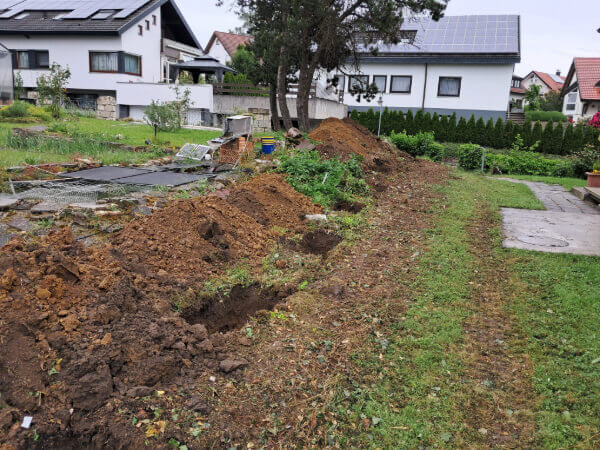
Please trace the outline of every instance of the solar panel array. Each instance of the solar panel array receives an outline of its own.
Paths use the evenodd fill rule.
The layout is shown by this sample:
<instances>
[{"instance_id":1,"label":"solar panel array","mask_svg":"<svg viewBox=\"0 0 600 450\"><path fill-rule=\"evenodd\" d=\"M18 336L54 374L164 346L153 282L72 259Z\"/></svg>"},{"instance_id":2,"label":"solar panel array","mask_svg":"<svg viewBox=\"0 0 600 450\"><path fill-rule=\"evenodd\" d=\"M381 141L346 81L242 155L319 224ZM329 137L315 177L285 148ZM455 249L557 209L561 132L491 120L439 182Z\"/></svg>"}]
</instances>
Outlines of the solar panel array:
<instances>
[{"instance_id":1,"label":"solar panel array","mask_svg":"<svg viewBox=\"0 0 600 450\"><path fill-rule=\"evenodd\" d=\"M413 44L382 45L380 49L381 53L449 53L453 54L474 53L518 53L520 49L519 44L520 39L519 16L513 15L483 15L479 16L451 16L445 17L436 22L428 18L416 21L408 21L401 27L405 30L414 30L418 32Z\"/></svg>"},{"instance_id":2,"label":"solar panel array","mask_svg":"<svg viewBox=\"0 0 600 450\"><path fill-rule=\"evenodd\" d=\"M120 11L112 17L116 19L125 19L138 9L146 4L151 0L104 0L101 2L94 0L0 0L0 10L9 9L2 14L0 14L0 18L11 18L24 11L72 11L61 17L64 19L86 19L100 10L111 9Z\"/></svg>"}]
</instances>

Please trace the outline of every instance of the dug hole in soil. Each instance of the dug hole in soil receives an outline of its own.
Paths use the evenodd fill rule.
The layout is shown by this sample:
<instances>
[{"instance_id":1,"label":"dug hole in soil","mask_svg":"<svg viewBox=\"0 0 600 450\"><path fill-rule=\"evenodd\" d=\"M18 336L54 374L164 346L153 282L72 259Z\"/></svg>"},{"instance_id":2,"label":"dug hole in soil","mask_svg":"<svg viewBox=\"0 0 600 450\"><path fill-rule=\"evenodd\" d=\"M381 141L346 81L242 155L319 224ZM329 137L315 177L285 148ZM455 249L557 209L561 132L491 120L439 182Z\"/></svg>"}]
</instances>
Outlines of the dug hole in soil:
<instances>
[{"instance_id":1,"label":"dug hole in soil","mask_svg":"<svg viewBox=\"0 0 600 450\"><path fill-rule=\"evenodd\" d=\"M270 309L292 292L284 290L262 290L259 286L237 287L226 297L206 299L204 303L184 312L182 317L172 311L171 300L175 294L200 288L205 281L221 274L236 261L244 258L252 267L258 267L276 239L272 226L298 231L305 231L304 215L323 212L310 199L292 189L281 175L263 174L234 187L225 199L215 195L173 202L149 216L133 220L109 243L96 247L84 247L66 227L36 239L17 238L0 249L0 339L4 346L0 360L0 443L17 447L46 448L138 448L146 440L143 431L131 426L131 417L119 411L136 411L142 398L158 390L169 392L172 398L194 391L198 381L218 371L234 373L242 364L229 364L236 358L237 332L212 333L221 330L234 330L244 324L248 315L260 309ZM305 234L301 246L308 251L324 255L340 241L338 236ZM361 129L344 121L352 129L365 160L377 164L368 151L375 141L374 151L379 156L391 156L387 147L370 134L360 143ZM31 415L38 440L34 441L32 429L21 429L20 424L25 415ZM176 431L176 423L170 423L164 434ZM332 141L319 126L317 130L321 138ZM210 416L210 405L202 409L202 416Z\"/></svg>"}]
</instances>

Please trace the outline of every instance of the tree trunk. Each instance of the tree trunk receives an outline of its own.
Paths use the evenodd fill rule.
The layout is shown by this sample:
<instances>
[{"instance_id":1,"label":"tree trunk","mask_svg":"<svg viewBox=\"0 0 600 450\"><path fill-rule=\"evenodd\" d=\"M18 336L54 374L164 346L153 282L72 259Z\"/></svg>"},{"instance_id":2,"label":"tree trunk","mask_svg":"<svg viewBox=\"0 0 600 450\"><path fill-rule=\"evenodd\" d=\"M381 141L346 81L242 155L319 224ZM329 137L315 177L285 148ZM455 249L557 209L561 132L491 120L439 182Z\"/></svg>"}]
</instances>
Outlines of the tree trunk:
<instances>
[{"instance_id":1,"label":"tree trunk","mask_svg":"<svg viewBox=\"0 0 600 450\"><path fill-rule=\"evenodd\" d=\"M287 92L287 78L288 68L285 61L286 48L282 46L280 53L280 62L278 67L277 86L279 105L282 119L286 131L293 127L286 96Z\"/></svg>"},{"instance_id":2,"label":"tree trunk","mask_svg":"<svg viewBox=\"0 0 600 450\"><path fill-rule=\"evenodd\" d=\"M299 126L302 131L309 131L310 127L309 108L309 102L310 92L314 75L316 69L312 65L305 66L301 68L299 78L297 98L297 111Z\"/></svg>"},{"instance_id":3,"label":"tree trunk","mask_svg":"<svg viewBox=\"0 0 600 450\"><path fill-rule=\"evenodd\" d=\"M277 93L277 87L274 82L269 84L270 90L269 94L270 98L271 122L273 131L278 131L280 128L280 122L278 110Z\"/></svg>"}]
</instances>

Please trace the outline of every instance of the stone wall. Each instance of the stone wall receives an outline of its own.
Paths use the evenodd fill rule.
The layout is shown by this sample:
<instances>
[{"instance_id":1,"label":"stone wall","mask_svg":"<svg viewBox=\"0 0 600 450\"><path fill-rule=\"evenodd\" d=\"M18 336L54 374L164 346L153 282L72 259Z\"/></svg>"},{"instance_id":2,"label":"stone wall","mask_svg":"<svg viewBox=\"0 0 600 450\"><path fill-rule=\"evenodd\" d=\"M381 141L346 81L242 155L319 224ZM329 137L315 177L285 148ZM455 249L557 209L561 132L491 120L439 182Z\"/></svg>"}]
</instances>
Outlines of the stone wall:
<instances>
[{"instance_id":1,"label":"stone wall","mask_svg":"<svg viewBox=\"0 0 600 450\"><path fill-rule=\"evenodd\" d=\"M257 108L249 108L248 113L252 115L253 119L253 133L262 133L271 131L271 114L269 109Z\"/></svg>"},{"instance_id":2,"label":"stone wall","mask_svg":"<svg viewBox=\"0 0 600 450\"><path fill-rule=\"evenodd\" d=\"M113 120L117 120L117 112L116 97L109 95L100 95L97 99L97 114L99 118Z\"/></svg>"}]
</instances>

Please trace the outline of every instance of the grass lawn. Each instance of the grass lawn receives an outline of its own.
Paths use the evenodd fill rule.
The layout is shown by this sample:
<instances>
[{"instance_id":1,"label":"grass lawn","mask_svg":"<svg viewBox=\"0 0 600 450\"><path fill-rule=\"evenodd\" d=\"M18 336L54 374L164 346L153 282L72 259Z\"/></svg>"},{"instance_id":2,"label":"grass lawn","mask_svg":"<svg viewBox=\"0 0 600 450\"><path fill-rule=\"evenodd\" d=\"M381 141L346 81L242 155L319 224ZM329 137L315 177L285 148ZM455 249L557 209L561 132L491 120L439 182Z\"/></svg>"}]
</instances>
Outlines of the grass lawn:
<instances>
[{"instance_id":1,"label":"grass lawn","mask_svg":"<svg viewBox=\"0 0 600 450\"><path fill-rule=\"evenodd\" d=\"M101 141L113 141L136 146L144 146L147 139L153 139L154 130L148 125L128 122L76 117L64 122L44 124L65 132L73 137L73 142L61 141L53 141L46 139L11 139L9 130L16 127L26 127L39 124L20 124L0 122L0 155L0 168L29 164L36 164L58 162L67 162L75 156L99 159L105 164L130 163L140 163L153 158L163 156L162 147L181 146L188 142L205 144L209 140L221 135L220 131L183 129L167 132L160 132L157 147L148 147L148 151L138 152L112 148L102 144Z\"/></svg>"},{"instance_id":2,"label":"grass lawn","mask_svg":"<svg viewBox=\"0 0 600 450\"><path fill-rule=\"evenodd\" d=\"M477 274L485 257L488 267L502 267L509 275L508 296L501 290L502 308L519 337L507 343L518 352L530 355L533 362L534 380L523 374L533 388L529 394L535 410L530 414L537 432L533 438L538 448L594 447L600 443L600 298L597 287L600 277L600 258L517 251L501 249L499 207L544 209L526 186L456 171L458 179L441 188L446 197L442 206L436 205L437 225L430 231L425 253L419 257L418 278L410 290L414 294L404 318L388 328L390 350L382 356L378 350L363 353L358 364L376 367L382 357L395 369L379 382L362 388L355 397L353 415L378 419L378 426L348 438L348 445L368 448L469 447L483 445L481 434L468 429L465 406L474 395L466 373L471 357L463 350L469 337L465 330L473 307L471 295L481 281ZM492 212L496 226L488 230L483 245L490 247L489 256L481 256L473 246L470 228L481 209Z\"/></svg>"},{"instance_id":3,"label":"grass lawn","mask_svg":"<svg viewBox=\"0 0 600 450\"><path fill-rule=\"evenodd\" d=\"M69 134L78 133L82 133L104 139L121 142L130 145L141 146L145 145L145 140L152 140L154 137L154 130L150 125L130 122L104 120L92 118L79 118L67 124L67 129ZM164 146L175 146L179 147L189 142L200 144L205 144L211 139L218 137L222 134L220 131L187 129L178 129L180 130L158 132L158 142ZM118 134L124 137L122 139L117 139Z\"/></svg>"}]
</instances>

